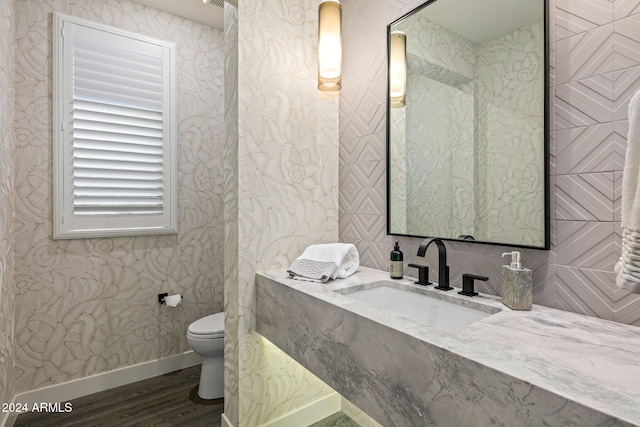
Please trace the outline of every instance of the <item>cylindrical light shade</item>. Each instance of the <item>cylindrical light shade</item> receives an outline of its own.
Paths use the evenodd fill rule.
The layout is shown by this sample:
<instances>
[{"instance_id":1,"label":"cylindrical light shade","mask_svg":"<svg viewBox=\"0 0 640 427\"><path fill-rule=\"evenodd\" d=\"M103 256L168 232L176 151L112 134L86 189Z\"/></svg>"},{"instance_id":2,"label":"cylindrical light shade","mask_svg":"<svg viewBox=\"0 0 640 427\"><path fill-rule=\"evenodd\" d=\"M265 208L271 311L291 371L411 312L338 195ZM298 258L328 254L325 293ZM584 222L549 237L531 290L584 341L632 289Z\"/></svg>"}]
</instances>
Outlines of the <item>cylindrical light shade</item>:
<instances>
[{"instance_id":1,"label":"cylindrical light shade","mask_svg":"<svg viewBox=\"0 0 640 427\"><path fill-rule=\"evenodd\" d=\"M397 108L405 106L406 86L406 77L407 73L406 64L406 34L400 31L395 31L390 34L390 50L389 73L389 90L390 104L391 108Z\"/></svg>"},{"instance_id":2,"label":"cylindrical light shade","mask_svg":"<svg viewBox=\"0 0 640 427\"><path fill-rule=\"evenodd\" d=\"M342 52L341 29L341 6L338 0L324 0L319 6L318 47L318 89L325 91L337 91L341 89L341 74Z\"/></svg>"}]
</instances>

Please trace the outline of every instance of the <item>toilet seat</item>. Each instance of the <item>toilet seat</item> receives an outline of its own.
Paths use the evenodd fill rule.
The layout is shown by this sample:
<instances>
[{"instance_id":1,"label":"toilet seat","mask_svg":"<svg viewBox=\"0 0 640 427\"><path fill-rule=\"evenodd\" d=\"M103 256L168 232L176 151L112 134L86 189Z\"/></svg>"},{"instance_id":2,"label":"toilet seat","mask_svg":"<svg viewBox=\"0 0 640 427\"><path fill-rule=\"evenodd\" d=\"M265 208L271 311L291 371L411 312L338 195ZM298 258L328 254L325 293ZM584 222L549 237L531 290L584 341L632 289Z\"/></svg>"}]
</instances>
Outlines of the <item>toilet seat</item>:
<instances>
[{"instance_id":1,"label":"toilet seat","mask_svg":"<svg viewBox=\"0 0 640 427\"><path fill-rule=\"evenodd\" d=\"M196 340L208 340L223 339L224 337L224 333L208 334L195 334L188 332L187 333L187 338L193 339Z\"/></svg>"},{"instance_id":2,"label":"toilet seat","mask_svg":"<svg viewBox=\"0 0 640 427\"><path fill-rule=\"evenodd\" d=\"M224 313L221 312L204 317L194 322L189 325L187 335L199 339L221 338L224 337Z\"/></svg>"}]
</instances>

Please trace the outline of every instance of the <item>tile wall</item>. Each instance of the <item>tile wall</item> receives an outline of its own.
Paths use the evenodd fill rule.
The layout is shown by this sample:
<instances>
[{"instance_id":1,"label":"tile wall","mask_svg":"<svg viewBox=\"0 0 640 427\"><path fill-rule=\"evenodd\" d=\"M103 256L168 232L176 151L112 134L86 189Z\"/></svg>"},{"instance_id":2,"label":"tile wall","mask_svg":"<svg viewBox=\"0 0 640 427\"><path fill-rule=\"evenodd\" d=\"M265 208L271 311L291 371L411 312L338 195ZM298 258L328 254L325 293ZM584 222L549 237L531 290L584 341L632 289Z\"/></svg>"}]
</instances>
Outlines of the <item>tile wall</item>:
<instances>
[{"instance_id":1,"label":"tile wall","mask_svg":"<svg viewBox=\"0 0 640 427\"><path fill-rule=\"evenodd\" d=\"M626 106L631 96L640 86L640 0L549 0L551 164L551 214L552 246L550 251L524 250L523 264L534 270L534 302L561 309L640 326L640 296L615 288L613 268L620 249L619 198L628 127ZM386 165L385 157L386 26L423 2L410 0L384 1L353 0L343 3L344 29L344 73L340 104L340 240L357 244L363 265L383 269L388 269L388 255L395 237L386 235ZM448 242L452 284L459 284L462 273L474 273L488 276L490 280L481 291L499 294L501 254L509 248ZM419 261L414 255L421 239L399 238L407 262ZM429 254L429 265L434 264L433 254Z\"/></svg>"}]
</instances>

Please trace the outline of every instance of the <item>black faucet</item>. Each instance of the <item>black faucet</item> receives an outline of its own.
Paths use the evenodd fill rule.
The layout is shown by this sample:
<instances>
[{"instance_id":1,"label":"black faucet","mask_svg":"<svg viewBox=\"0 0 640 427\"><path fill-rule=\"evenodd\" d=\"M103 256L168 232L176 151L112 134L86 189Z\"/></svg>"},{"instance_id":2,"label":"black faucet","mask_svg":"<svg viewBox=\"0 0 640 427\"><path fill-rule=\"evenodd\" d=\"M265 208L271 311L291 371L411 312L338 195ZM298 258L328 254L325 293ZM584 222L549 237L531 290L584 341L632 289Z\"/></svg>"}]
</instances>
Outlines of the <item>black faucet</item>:
<instances>
[{"instance_id":1,"label":"black faucet","mask_svg":"<svg viewBox=\"0 0 640 427\"><path fill-rule=\"evenodd\" d=\"M462 291L458 292L458 293L463 295L473 297L479 294L474 290L474 280L488 281L488 277L471 274L462 274Z\"/></svg>"},{"instance_id":2,"label":"black faucet","mask_svg":"<svg viewBox=\"0 0 640 427\"><path fill-rule=\"evenodd\" d=\"M439 257L439 264L438 268L439 274L438 285L433 289L437 289L447 291L453 289L453 288L449 286L449 268L446 264L446 247L440 238L427 238L420 245L417 255L424 258L427 249L430 244L433 243L438 247Z\"/></svg>"}]
</instances>

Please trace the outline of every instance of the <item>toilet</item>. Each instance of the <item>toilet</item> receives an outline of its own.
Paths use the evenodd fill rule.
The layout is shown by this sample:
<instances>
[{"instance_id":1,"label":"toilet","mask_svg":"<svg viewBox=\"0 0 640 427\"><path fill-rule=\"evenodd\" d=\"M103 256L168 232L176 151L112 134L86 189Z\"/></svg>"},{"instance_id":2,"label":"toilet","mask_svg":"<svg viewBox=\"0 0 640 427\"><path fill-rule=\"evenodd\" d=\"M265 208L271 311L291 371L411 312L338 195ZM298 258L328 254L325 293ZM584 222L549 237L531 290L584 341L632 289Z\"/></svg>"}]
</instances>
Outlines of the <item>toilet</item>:
<instances>
[{"instance_id":1,"label":"toilet","mask_svg":"<svg viewBox=\"0 0 640 427\"><path fill-rule=\"evenodd\" d=\"M202 357L202 365L198 392L198 396L203 399L215 399L224 397L224 311L204 317L190 324L188 328L187 337L188 344L192 350Z\"/></svg>"}]
</instances>

